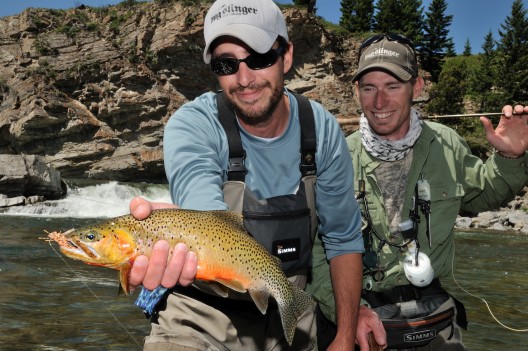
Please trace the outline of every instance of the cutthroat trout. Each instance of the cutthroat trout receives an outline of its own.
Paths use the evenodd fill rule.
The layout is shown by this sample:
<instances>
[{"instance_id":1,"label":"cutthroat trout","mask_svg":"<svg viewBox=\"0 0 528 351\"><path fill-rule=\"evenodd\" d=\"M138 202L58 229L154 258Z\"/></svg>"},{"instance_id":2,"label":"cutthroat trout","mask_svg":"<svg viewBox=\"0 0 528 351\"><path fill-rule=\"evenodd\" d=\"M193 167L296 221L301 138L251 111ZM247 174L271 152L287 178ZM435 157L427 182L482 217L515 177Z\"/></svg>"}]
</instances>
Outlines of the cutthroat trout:
<instances>
[{"instance_id":1,"label":"cutthroat trout","mask_svg":"<svg viewBox=\"0 0 528 351\"><path fill-rule=\"evenodd\" d=\"M93 226L87 226L76 230L72 229L64 233L52 232L47 236L59 244L61 252L69 258L80 260L91 265L107 267L118 270L122 290L129 294L128 283L130 271L135 258L141 254L150 256L153 245L157 240L166 239L172 248L178 243L185 243L190 250L196 253L198 261L196 280L219 283L221 287L225 287L226 297L228 288L241 293L247 292L261 312L265 315L270 295L274 298L278 306L286 339L291 346L298 318L312 303L311 296L289 281L280 267L280 260L272 255L246 232L243 226L242 216L238 213L226 211L203 211L174 209L154 210L146 220L138 220L129 215L114 218Z\"/></svg>"}]
</instances>

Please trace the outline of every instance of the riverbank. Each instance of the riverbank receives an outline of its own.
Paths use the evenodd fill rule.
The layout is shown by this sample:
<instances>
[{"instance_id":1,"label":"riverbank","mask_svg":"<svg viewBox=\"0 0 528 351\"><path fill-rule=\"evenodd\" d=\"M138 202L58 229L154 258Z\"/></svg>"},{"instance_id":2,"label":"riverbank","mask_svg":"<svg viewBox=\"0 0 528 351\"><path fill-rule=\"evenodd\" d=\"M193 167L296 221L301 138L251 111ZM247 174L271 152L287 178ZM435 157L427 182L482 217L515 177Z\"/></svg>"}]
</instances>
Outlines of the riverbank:
<instances>
[{"instance_id":1,"label":"riverbank","mask_svg":"<svg viewBox=\"0 0 528 351\"><path fill-rule=\"evenodd\" d=\"M464 216L462 215L458 217L455 225L457 230L464 231L492 231L494 232L499 231L523 234L528 234L528 187L525 187L520 194L516 196L514 200L510 201L507 206L494 211L490 211L482 212L475 216Z\"/></svg>"}]
</instances>

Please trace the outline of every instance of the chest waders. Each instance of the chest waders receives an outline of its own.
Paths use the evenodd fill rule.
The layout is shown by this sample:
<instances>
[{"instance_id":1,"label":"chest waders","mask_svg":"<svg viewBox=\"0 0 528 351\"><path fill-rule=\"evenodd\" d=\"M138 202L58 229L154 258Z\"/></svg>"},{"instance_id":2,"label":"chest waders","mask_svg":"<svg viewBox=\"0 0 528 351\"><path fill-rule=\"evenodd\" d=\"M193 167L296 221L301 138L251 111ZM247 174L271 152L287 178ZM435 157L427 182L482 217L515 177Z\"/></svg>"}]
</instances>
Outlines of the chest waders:
<instances>
[{"instance_id":1,"label":"chest waders","mask_svg":"<svg viewBox=\"0 0 528 351\"><path fill-rule=\"evenodd\" d=\"M282 326L282 317L275 299L269 299L265 315L260 311L248 293L242 293L229 289L218 283L195 280L189 288L178 285L169 290L166 298L161 301L152 317L152 330L145 342L145 350L178 350L182 349L197 350L259 350L263 351L280 350L316 350L316 326L313 305L303 311L296 322L295 337L292 345L288 345ZM223 187L224 199L230 210L243 213L245 229L270 252L281 260L282 268L292 283L304 289L312 264L312 243L316 233L318 224L315 207L316 166L315 162L316 142L315 125L311 104L307 99L296 96L299 108L301 130L300 175L291 181L299 186L295 194L283 195L260 200L245 184L246 168L244 163L245 156L235 114L226 102L223 94L217 94L219 118L229 141L229 159L226 182ZM290 150L296 154L300 150Z\"/></svg>"},{"instance_id":2,"label":"chest waders","mask_svg":"<svg viewBox=\"0 0 528 351\"><path fill-rule=\"evenodd\" d=\"M224 200L230 210L243 213L245 229L270 252L281 260L283 270L290 280L302 288L306 287L307 275L312 265L312 244L317 231L318 221L315 206L316 165L315 161L316 143L315 125L312 108L309 102L305 97L292 93L298 102L301 133L301 143L300 164L301 178L297 193L277 196L265 199L260 199L245 185L245 176L247 172L244 162L246 155L241 142L240 133L235 113L228 103L223 93L218 93L217 100L219 119L227 135L229 146L229 168L227 172L228 180L223 184Z\"/></svg>"},{"instance_id":3,"label":"chest waders","mask_svg":"<svg viewBox=\"0 0 528 351\"><path fill-rule=\"evenodd\" d=\"M418 228L421 221L420 210L425 218L426 227L425 234L431 246L430 223L430 189L420 171L420 177L415 186L414 193L409 211L409 220L399 224L409 224L400 226L402 243L391 243L389 235L381 234L375 229L369 209L367 197L366 183L363 179L359 180L358 187L359 193L356 198L363 207L362 214L363 220L366 225L362 230L365 244L365 251L363 263L364 269L364 284L361 296L378 315L382 322L386 333L387 349L397 349L414 350L418 348L427 348L427 350L463 350L459 337L460 331L458 327L466 329L467 324L464 306L457 300L449 295L442 287L439 278L434 278L424 285L416 284L397 285L377 292L372 289L375 283L380 282L385 278L386 267L379 264L379 256L385 244L397 249L402 253L407 249L410 243L414 242L417 259L420 246L418 238ZM375 239L379 240L378 249L374 250L372 244ZM379 178L375 184L380 184Z\"/></svg>"}]
</instances>

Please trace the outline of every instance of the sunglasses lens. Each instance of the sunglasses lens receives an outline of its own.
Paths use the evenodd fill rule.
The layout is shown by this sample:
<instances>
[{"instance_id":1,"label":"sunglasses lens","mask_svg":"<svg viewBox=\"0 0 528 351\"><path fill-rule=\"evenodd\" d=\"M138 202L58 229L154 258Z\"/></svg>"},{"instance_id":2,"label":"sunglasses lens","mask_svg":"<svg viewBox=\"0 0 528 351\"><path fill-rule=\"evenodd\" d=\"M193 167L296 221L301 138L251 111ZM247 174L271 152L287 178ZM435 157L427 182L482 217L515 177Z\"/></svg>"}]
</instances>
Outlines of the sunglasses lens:
<instances>
[{"instance_id":1,"label":"sunglasses lens","mask_svg":"<svg viewBox=\"0 0 528 351\"><path fill-rule=\"evenodd\" d=\"M217 58L211 60L211 69L215 74L220 75L230 75L234 74L238 71L239 61L235 59L231 58Z\"/></svg>"},{"instance_id":2,"label":"sunglasses lens","mask_svg":"<svg viewBox=\"0 0 528 351\"><path fill-rule=\"evenodd\" d=\"M278 57L276 50L271 50L264 54L253 54L247 57L245 61L249 68L256 70L263 69L272 66L276 61Z\"/></svg>"},{"instance_id":3,"label":"sunglasses lens","mask_svg":"<svg viewBox=\"0 0 528 351\"><path fill-rule=\"evenodd\" d=\"M255 70L263 69L272 66L276 62L279 56L283 53L285 48L281 46L276 50L272 49L266 53L262 54L257 53L253 53L243 59L227 58L216 58L212 59L210 65L213 72L219 76L235 74L238 71L240 62L245 62L250 69Z\"/></svg>"}]
</instances>

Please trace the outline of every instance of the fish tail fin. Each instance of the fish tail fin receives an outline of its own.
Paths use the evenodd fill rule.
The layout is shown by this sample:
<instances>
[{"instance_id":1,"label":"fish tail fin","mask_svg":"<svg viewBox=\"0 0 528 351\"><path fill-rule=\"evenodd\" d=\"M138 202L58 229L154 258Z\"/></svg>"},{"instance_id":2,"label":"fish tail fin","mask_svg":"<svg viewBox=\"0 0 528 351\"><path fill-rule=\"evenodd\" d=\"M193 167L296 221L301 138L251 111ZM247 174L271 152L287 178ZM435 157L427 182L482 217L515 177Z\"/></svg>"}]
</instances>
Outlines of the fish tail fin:
<instances>
[{"instance_id":1,"label":"fish tail fin","mask_svg":"<svg viewBox=\"0 0 528 351\"><path fill-rule=\"evenodd\" d=\"M159 286L153 290L150 290L143 287L138 297L135 302L135 305L143 309L143 310L147 315L151 315L155 309L155 308L165 294L169 289Z\"/></svg>"},{"instance_id":2,"label":"fish tail fin","mask_svg":"<svg viewBox=\"0 0 528 351\"><path fill-rule=\"evenodd\" d=\"M284 331L287 342L291 347L297 324L298 319L309 307L313 306L313 299L304 291L292 283L291 286L291 299L283 300L282 303L278 301L279 310Z\"/></svg>"}]
</instances>

